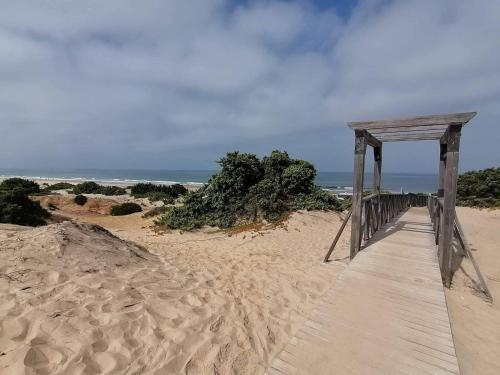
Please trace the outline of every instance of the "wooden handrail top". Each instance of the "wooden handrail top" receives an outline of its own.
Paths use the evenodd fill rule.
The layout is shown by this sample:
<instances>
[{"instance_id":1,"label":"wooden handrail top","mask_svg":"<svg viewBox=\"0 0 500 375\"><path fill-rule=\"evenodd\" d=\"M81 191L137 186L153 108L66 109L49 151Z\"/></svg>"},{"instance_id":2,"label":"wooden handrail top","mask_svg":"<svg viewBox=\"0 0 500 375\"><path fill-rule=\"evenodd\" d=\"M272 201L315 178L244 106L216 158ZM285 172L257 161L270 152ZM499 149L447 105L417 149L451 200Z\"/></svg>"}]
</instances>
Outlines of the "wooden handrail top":
<instances>
[{"instance_id":1,"label":"wooden handrail top","mask_svg":"<svg viewBox=\"0 0 500 375\"><path fill-rule=\"evenodd\" d=\"M427 197L427 195L423 195L412 193L400 194L402 193L381 193L380 195L378 194L371 194L362 198L362 201L365 202L370 200L374 198L379 196L382 197L387 197L392 196L396 197L409 196L414 196L421 197L419 196L425 197L423 196Z\"/></svg>"}]
</instances>

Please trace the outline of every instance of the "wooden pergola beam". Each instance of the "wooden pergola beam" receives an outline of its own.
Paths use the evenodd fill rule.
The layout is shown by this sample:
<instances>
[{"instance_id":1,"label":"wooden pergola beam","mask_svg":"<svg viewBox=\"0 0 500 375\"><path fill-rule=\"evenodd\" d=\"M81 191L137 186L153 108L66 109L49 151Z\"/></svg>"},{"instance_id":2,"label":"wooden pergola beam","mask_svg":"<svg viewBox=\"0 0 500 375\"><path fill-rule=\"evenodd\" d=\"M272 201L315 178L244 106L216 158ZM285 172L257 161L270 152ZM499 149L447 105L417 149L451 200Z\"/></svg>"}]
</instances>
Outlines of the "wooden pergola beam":
<instances>
[{"instance_id":1,"label":"wooden pergola beam","mask_svg":"<svg viewBox=\"0 0 500 375\"><path fill-rule=\"evenodd\" d=\"M464 125L472 119L476 114L476 112L464 112L466 113L444 114L425 116L420 116L409 118L392 119L375 121L348 122L348 126L354 130L370 130L375 129L400 128L420 126L426 126L443 125L447 126L452 125Z\"/></svg>"},{"instance_id":2,"label":"wooden pergola beam","mask_svg":"<svg viewBox=\"0 0 500 375\"><path fill-rule=\"evenodd\" d=\"M361 134L366 138L367 144L375 148L380 147L382 146L382 142L367 131L365 130L360 133Z\"/></svg>"},{"instance_id":3,"label":"wooden pergola beam","mask_svg":"<svg viewBox=\"0 0 500 375\"><path fill-rule=\"evenodd\" d=\"M408 141L432 140L439 140L443 136L443 132L434 133L430 132L429 133L415 134L403 134L389 135L377 136L377 139L383 142L387 142Z\"/></svg>"},{"instance_id":4,"label":"wooden pergola beam","mask_svg":"<svg viewBox=\"0 0 500 375\"><path fill-rule=\"evenodd\" d=\"M368 131L372 134L376 135L383 134L399 133L412 132L437 131L437 130L446 131L448 125L430 125L428 126L415 126L399 127L379 128L369 129Z\"/></svg>"}]
</instances>

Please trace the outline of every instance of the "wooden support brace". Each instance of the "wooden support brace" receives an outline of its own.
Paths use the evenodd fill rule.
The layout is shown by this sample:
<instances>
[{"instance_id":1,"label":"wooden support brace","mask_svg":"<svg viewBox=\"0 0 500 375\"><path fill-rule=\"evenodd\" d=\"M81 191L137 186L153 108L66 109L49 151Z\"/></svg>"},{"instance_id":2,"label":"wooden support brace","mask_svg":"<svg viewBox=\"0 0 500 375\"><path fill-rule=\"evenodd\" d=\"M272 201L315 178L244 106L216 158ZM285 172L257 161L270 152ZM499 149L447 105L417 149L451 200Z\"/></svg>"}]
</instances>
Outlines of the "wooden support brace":
<instances>
[{"instance_id":1,"label":"wooden support brace","mask_svg":"<svg viewBox=\"0 0 500 375\"><path fill-rule=\"evenodd\" d=\"M367 144L366 136L366 131L361 130L356 130L355 133L354 168L352 204L352 220L351 231L350 254L350 258L353 259L359 250L361 245L362 223L362 211L363 205L362 199L364 176L364 170L365 156Z\"/></svg>"}]
</instances>

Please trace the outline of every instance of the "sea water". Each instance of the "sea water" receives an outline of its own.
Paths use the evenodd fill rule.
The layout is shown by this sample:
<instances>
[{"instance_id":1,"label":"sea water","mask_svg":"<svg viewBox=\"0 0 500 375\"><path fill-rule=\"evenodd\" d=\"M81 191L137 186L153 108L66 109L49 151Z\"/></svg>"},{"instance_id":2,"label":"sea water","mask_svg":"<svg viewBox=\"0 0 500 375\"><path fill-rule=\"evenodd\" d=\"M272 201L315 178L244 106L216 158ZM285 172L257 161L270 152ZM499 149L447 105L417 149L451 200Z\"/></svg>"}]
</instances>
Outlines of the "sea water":
<instances>
[{"instance_id":1,"label":"sea water","mask_svg":"<svg viewBox=\"0 0 500 375\"><path fill-rule=\"evenodd\" d=\"M150 182L164 184L182 183L187 184L205 184L211 176L218 172L214 170L158 170L136 169L4 169L0 168L0 178L10 177L14 176L27 178L72 180L76 182L87 181L117 182L133 184L140 182ZM437 175L432 174L386 173L382 172L382 189L394 192L435 192L437 188ZM315 183L328 190L349 192L352 188L353 176L351 172L332 172L318 171ZM366 174L364 185L367 189L372 187L372 174Z\"/></svg>"}]
</instances>

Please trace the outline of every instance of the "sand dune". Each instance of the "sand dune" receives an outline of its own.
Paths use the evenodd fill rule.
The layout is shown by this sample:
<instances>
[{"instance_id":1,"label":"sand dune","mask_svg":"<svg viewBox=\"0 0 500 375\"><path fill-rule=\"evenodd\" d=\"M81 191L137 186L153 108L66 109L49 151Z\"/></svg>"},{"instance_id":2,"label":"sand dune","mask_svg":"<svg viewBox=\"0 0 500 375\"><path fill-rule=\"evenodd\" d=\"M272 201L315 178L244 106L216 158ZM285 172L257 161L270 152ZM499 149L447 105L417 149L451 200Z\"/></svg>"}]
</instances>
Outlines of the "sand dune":
<instances>
[{"instance_id":1,"label":"sand dune","mask_svg":"<svg viewBox=\"0 0 500 375\"><path fill-rule=\"evenodd\" d=\"M486 302L478 286L478 280L470 260L464 259L461 267L455 274L452 288L446 291L446 296L458 359L462 375L495 375L500 374L500 257L499 249L500 237L500 210L482 210L459 207L457 211L468 240L472 248L475 259L479 262L481 270L487 282L493 297L493 303Z\"/></svg>"},{"instance_id":2,"label":"sand dune","mask_svg":"<svg viewBox=\"0 0 500 375\"><path fill-rule=\"evenodd\" d=\"M321 260L340 224L340 217L337 213L297 212L282 227L237 233L208 230L185 233L175 231L156 233L151 227L152 219L142 219L141 213L120 217L112 217L97 211L80 212L71 202L61 201L58 212L75 220L33 229L12 225L0 225L0 374L260 374L307 318L322 294L335 282L347 259L349 230L342 238L333 256L338 261L324 266ZM484 301L477 292L472 267L467 259L456 274L453 286L446 294L460 367L463 374L497 374L500 370L497 359L500 346L499 283L500 259L497 254L499 211L458 209L463 225L495 298L493 304Z\"/></svg>"},{"instance_id":3,"label":"sand dune","mask_svg":"<svg viewBox=\"0 0 500 375\"><path fill-rule=\"evenodd\" d=\"M91 216L90 220L106 225L113 233L147 247L149 253L138 246L120 239L99 227L67 222L34 229L4 225L0 231L0 322L0 374L259 374L306 318L321 294L333 283L344 266L340 261L324 266L320 260L340 223L337 213L299 213L292 216L285 228L256 232L248 232L237 234L196 232L156 234L138 214L117 218L99 215Z\"/></svg>"}]
</instances>

